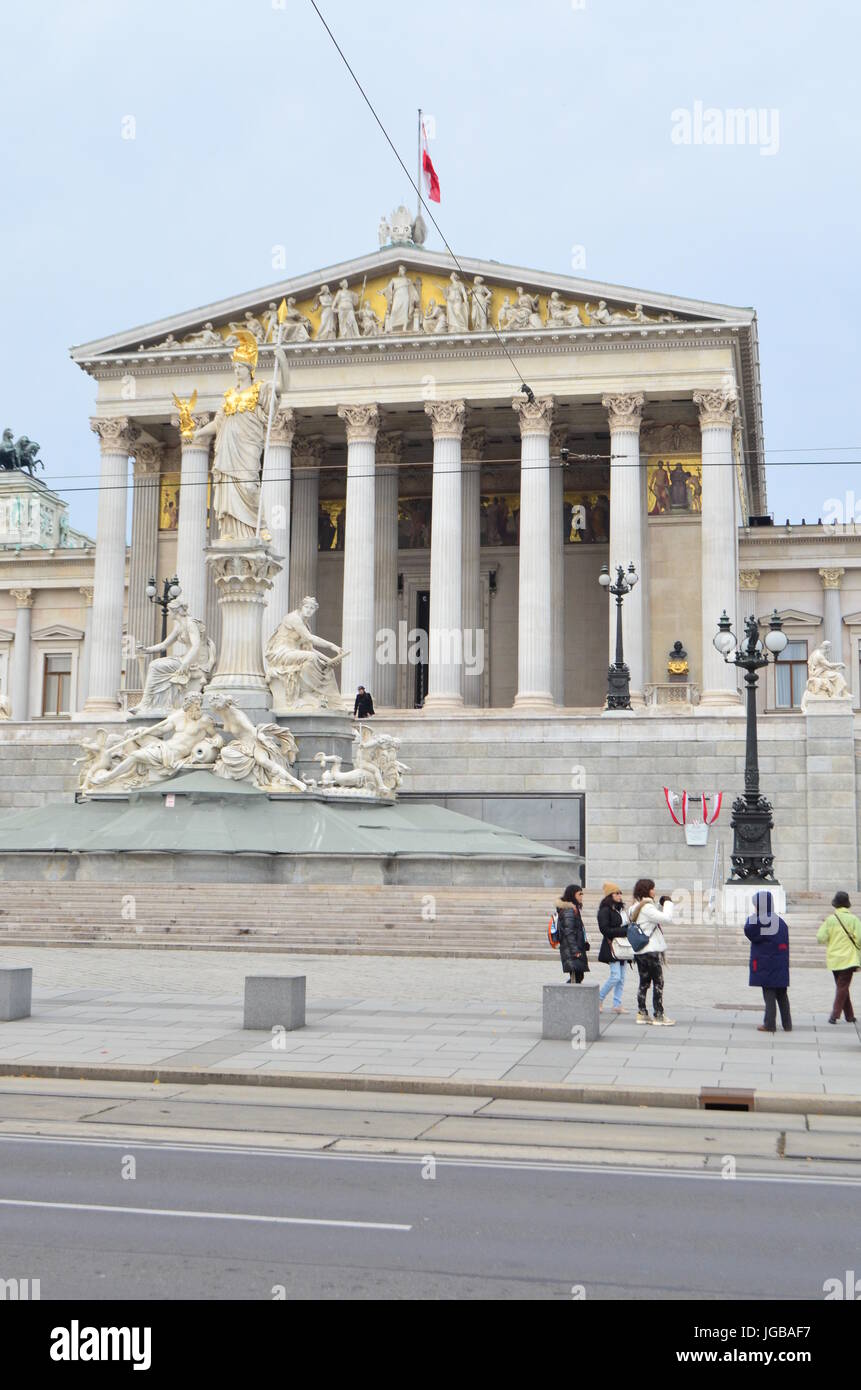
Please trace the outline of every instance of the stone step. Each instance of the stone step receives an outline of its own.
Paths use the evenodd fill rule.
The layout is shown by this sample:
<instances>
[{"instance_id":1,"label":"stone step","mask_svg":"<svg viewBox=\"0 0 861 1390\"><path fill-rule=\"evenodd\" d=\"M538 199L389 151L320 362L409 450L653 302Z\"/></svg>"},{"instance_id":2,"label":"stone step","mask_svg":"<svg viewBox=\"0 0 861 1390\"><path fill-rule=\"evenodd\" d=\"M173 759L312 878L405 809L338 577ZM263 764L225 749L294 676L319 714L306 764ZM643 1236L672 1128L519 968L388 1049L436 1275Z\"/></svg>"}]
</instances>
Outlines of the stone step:
<instances>
[{"instance_id":1,"label":"stone step","mask_svg":"<svg viewBox=\"0 0 861 1390\"><path fill-rule=\"evenodd\" d=\"M4 944L31 947L61 948L78 945L114 949L161 949L235 951L280 954L387 956L425 958L507 959L553 962L546 951L533 950L439 947L391 943L384 946L365 945L351 946L323 946L317 941L291 943L247 940L214 941L177 937L165 938L97 937L80 938L50 937L35 939L25 936L9 938ZM695 953L689 956L680 951L673 951L672 958L673 964L746 966L748 957L744 952ZM821 968L821 961L794 960L792 968Z\"/></svg>"}]
</instances>

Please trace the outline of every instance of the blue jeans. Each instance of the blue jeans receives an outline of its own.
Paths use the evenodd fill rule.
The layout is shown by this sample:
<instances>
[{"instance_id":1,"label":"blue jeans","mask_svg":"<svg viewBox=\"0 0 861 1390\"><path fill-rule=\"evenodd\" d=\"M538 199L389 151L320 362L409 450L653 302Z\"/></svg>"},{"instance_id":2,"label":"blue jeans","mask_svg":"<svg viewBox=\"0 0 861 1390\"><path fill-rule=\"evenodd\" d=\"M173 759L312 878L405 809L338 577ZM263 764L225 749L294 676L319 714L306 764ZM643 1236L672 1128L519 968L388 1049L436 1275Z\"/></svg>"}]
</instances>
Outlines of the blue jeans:
<instances>
[{"instance_id":1,"label":"blue jeans","mask_svg":"<svg viewBox=\"0 0 861 1390\"><path fill-rule=\"evenodd\" d=\"M610 991L614 987L613 1003L616 1008L620 1007L624 985L624 961L615 961L610 964L610 972L607 979L600 989L599 998L602 1003Z\"/></svg>"}]
</instances>

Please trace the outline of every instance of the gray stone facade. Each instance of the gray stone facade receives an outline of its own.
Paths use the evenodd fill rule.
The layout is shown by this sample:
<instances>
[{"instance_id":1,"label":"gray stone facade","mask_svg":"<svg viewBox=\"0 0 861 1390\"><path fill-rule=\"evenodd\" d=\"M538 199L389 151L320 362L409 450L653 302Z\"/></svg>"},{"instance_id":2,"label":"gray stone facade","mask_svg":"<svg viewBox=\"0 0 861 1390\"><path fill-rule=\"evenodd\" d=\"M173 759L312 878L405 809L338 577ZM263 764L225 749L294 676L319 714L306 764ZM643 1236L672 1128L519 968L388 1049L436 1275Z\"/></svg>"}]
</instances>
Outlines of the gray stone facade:
<instances>
[{"instance_id":1,"label":"gray stone facade","mask_svg":"<svg viewBox=\"0 0 861 1390\"><path fill-rule=\"evenodd\" d=\"M731 804L743 787L745 724L741 706L735 714L665 715L654 713L615 716L554 714L545 718L498 711L449 716L420 713L378 718L374 723L402 739L402 757L409 767L403 791L434 796L455 792L555 795L577 791L585 797L586 884L592 888L611 878L628 890L640 874L649 874L664 886L708 889L713 874L715 842L723 839L729 868ZM826 710L820 705L802 714L768 715L759 721L761 788L775 806L774 844L779 878L789 892L858 888L861 796L861 718L846 707ZM0 808L19 808L72 799L77 780L74 761L83 724L0 725ZM690 847L667 813L662 787L691 793L723 791L724 806L706 847Z\"/></svg>"}]
</instances>

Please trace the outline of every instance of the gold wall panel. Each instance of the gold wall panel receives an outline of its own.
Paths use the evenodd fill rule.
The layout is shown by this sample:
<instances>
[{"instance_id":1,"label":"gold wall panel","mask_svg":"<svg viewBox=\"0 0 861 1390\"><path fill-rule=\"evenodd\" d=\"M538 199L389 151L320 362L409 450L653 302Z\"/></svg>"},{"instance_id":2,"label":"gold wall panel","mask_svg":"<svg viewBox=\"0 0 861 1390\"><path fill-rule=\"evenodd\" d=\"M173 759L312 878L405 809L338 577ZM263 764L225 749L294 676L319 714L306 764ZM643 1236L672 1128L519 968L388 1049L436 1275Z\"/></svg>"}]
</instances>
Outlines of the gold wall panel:
<instances>
[{"instance_id":1,"label":"gold wall panel","mask_svg":"<svg viewBox=\"0 0 861 1390\"><path fill-rule=\"evenodd\" d=\"M702 513L702 463L698 456L666 455L647 464L647 511L650 516L662 515Z\"/></svg>"}]
</instances>

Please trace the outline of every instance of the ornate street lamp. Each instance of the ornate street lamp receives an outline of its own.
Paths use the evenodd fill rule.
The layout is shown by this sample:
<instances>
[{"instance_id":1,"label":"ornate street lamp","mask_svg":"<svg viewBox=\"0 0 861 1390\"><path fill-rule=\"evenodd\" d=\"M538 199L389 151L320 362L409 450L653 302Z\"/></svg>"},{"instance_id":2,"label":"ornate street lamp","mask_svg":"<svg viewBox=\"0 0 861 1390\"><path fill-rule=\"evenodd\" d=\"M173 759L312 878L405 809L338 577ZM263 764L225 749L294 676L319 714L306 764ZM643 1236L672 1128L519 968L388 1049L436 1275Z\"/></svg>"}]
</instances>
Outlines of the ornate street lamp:
<instances>
[{"instance_id":1,"label":"ornate street lamp","mask_svg":"<svg viewBox=\"0 0 861 1390\"><path fill-rule=\"evenodd\" d=\"M631 710L630 689L630 672L624 661L623 652L622 623L622 604L624 596L634 588L639 578L632 561L626 573L622 565L618 565L616 583L613 584L606 564L602 565L599 577L599 583L609 594L615 596L617 605L616 628L616 660L608 668L608 689L606 705L607 710Z\"/></svg>"},{"instance_id":2,"label":"ornate street lamp","mask_svg":"<svg viewBox=\"0 0 861 1390\"><path fill-rule=\"evenodd\" d=\"M744 671L747 716L744 794L733 802L731 824L733 835L730 882L776 882L771 837L773 826L772 805L760 792L758 756L756 696L759 670L767 666L770 658L776 661L787 644L787 636L782 630L782 622L775 609L772 615L763 648L756 617L746 618L744 640L740 643L732 631L729 616L723 611L713 643L728 664L733 664Z\"/></svg>"},{"instance_id":3,"label":"ornate street lamp","mask_svg":"<svg viewBox=\"0 0 861 1390\"><path fill-rule=\"evenodd\" d=\"M171 580L164 579L162 594L159 598L157 580L153 577L149 578L146 588L146 594L149 600L162 610L162 619L161 641L164 642L167 634L167 616L169 604L178 597L181 591L178 579L176 575Z\"/></svg>"}]
</instances>

